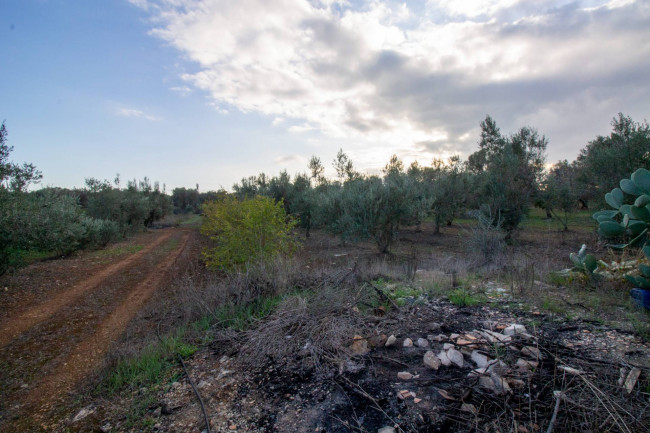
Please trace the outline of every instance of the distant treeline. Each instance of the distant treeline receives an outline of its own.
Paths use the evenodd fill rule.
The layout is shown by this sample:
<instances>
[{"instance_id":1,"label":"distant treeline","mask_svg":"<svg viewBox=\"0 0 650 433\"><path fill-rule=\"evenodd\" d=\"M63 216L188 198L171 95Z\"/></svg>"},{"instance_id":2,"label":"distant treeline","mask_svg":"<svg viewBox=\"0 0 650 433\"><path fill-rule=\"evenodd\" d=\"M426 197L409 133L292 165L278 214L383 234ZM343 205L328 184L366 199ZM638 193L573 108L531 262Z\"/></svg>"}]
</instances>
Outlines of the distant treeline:
<instances>
[{"instance_id":1,"label":"distant treeline","mask_svg":"<svg viewBox=\"0 0 650 433\"><path fill-rule=\"evenodd\" d=\"M3 122L0 128L0 274L12 267L17 267L34 258L65 255L80 249L99 247L138 231L171 212L173 202L157 182L153 184L146 178L141 181L129 181L124 188L120 188L119 176L113 185L106 181L86 179L86 188L80 189L45 188L28 192L29 185L40 182L42 174L31 164L18 165L9 161L9 155L13 149L7 143L8 132Z\"/></svg>"},{"instance_id":2,"label":"distant treeline","mask_svg":"<svg viewBox=\"0 0 650 433\"><path fill-rule=\"evenodd\" d=\"M240 199L257 195L267 196L283 202L286 211L296 217L308 236L311 228L325 228L347 239L374 239L380 252L388 251L399 226L419 225L425 218L433 219L436 232L459 216L468 213L504 231L507 241L511 238L531 207L535 205L545 209L549 217L557 218L567 228L569 214L580 207L594 209L602 208L604 194L639 167L650 168L650 129L647 122L638 123L620 113L611 123L613 128L609 136L599 136L582 149L575 162L559 161L549 169L545 170L547 139L531 127L523 127L511 135L503 134L489 115L482 123L477 150L464 161L457 156L445 161L434 159L427 167L415 162L406 168L396 155L391 158L383 169L383 176L368 176L357 172L351 159L341 150L332 163L338 176L334 179L325 178L323 162L315 155L309 162L309 172L296 174L293 178L285 171L272 178L264 173L244 178L232 188Z\"/></svg>"},{"instance_id":3,"label":"distant treeline","mask_svg":"<svg viewBox=\"0 0 650 433\"><path fill-rule=\"evenodd\" d=\"M234 192L212 191L200 193L198 188L175 188L170 196L161 185L148 179L128 181L123 187L118 175L114 181L87 179L85 189L44 188L29 193L28 186L39 182L43 175L31 164L19 165L8 161L12 149L7 143L7 131L3 122L0 128L0 273L20 264L33 255L46 254L68 254L78 249L98 247L142 229L170 214L201 213L202 205L232 195L241 198L263 195L282 202L285 210L296 218L309 236L310 228L324 228L349 240L373 239L382 253L388 251L399 226L420 224L425 218L433 219L436 232L462 214L470 213L504 231L509 239L534 204L567 226L568 215L579 207L594 209L602 208L604 194L637 168L650 168L650 128L647 122L638 123L620 113L612 122L612 133L608 136L599 136L587 144L573 162L561 161L545 170L547 139L531 127L523 127L511 134L503 134L489 115L482 123L477 150L464 161L458 155L445 161L434 159L428 166L415 162L406 168L397 156L392 156L384 168L382 177L359 174L348 156L341 149L332 163L337 173L336 179L325 178L323 162L317 157L311 157L307 172L291 176L285 171L274 177L262 174L245 178L233 186Z\"/></svg>"}]
</instances>

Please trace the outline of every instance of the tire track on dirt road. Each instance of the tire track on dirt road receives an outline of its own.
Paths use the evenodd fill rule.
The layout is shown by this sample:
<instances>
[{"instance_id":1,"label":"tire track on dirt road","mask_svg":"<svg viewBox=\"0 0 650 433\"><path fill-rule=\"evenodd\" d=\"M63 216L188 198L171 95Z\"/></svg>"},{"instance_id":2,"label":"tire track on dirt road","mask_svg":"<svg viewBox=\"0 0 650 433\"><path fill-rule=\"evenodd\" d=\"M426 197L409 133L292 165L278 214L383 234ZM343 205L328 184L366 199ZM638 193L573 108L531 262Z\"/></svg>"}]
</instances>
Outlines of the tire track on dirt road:
<instances>
[{"instance_id":1,"label":"tire track on dirt road","mask_svg":"<svg viewBox=\"0 0 650 433\"><path fill-rule=\"evenodd\" d=\"M135 261L146 255L156 248L169 238L172 234L171 231L163 234L151 244L141 250L110 266L97 273L90 278L58 294L50 300L30 308L5 319L3 324L0 325L0 348L4 347L14 339L29 329L52 316L63 307L70 304L75 301L85 293L96 288L105 280L109 277L121 271Z\"/></svg>"},{"instance_id":2,"label":"tire track on dirt road","mask_svg":"<svg viewBox=\"0 0 650 433\"><path fill-rule=\"evenodd\" d=\"M85 333L80 341L68 341L75 346L70 348L62 359L57 359L54 366L40 373L40 377L35 379L30 389L15 393L21 407L14 406L10 418L5 418L14 431L27 428L23 431L37 431L40 422L47 421L51 415L51 411L57 404L64 403L75 386L88 376L100 365L113 342L119 339L129 323L162 284L189 241L191 234L185 231L170 252L163 250L164 256L139 279L136 285L128 289L111 308L99 323L89 333Z\"/></svg>"}]
</instances>

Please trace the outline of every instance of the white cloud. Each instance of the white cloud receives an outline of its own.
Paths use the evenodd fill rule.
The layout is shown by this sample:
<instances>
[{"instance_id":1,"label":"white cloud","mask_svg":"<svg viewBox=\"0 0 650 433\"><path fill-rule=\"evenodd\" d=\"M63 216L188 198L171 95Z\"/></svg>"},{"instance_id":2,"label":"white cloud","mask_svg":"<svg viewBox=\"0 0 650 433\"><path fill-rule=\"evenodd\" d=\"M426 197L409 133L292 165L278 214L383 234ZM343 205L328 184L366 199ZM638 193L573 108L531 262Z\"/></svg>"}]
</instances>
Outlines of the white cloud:
<instances>
[{"instance_id":1,"label":"white cloud","mask_svg":"<svg viewBox=\"0 0 650 433\"><path fill-rule=\"evenodd\" d=\"M306 161L305 160L302 156L298 155L284 155L286 156L281 156L274 159L274 163L280 165L284 165L290 163L303 163Z\"/></svg>"},{"instance_id":2,"label":"white cloud","mask_svg":"<svg viewBox=\"0 0 650 433\"><path fill-rule=\"evenodd\" d=\"M179 93L182 96L186 96L190 94L193 90L190 87L186 86L175 86L170 88L171 91Z\"/></svg>"},{"instance_id":3,"label":"white cloud","mask_svg":"<svg viewBox=\"0 0 650 433\"><path fill-rule=\"evenodd\" d=\"M594 92L613 102L607 106L611 116L629 107L650 109L643 97L650 89L645 73L650 65L650 6L644 1L616 0L587 0L579 4L570 1L528 2L517 0L445 0L405 3L392 0L374 0L355 6L356 2L325 0L161 0L157 1L131 0L150 10L155 26L150 33L172 45L199 68L181 75L188 85L209 93L216 107L227 107L271 116L274 125L285 125L290 133L315 129L339 141L361 164L383 164L392 152L407 156L421 154L423 159L473 151L477 125L487 113L492 114L505 130L519 126L515 122L524 118L535 126L536 113L555 122L547 126L561 138L571 122L587 122L595 108L569 102L590 100L582 96ZM622 99L618 94L622 86L638 89ZM576 109L579 113L548 113L558 108ZM586 143L575 143L575 151Z\"/></svg>"},{"instance_id":4,"label":"white cloud","mask_svg":"<svg viewBox=\"0 0 650 433\"><path fill-rule=\"evenodd\" d=\"M151 121L161 121L163 118L149 114L137 109L129 108L119 108L117 112L118 115L126 117L132 117L145 119Z\"/></svg>"}]
</instances>

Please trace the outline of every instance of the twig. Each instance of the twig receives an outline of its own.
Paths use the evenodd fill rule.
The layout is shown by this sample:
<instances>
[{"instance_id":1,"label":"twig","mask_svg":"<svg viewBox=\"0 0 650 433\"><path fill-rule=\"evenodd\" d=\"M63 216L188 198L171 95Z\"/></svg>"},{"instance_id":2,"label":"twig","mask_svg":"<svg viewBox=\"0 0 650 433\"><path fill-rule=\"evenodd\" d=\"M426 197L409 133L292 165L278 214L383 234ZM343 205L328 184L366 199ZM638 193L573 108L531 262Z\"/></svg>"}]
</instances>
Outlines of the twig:
<instances>
[{"instance_id":1,"label":"twig","mask_svg":"<svg viewBox=\"0 0 650 433\"><path fill-rule=\"evenodd\" d=\"M556 420L559 409L562 393L561 391L554 391L553 393L554 397L556 400L553 413L548 427L546 431L546 433L551 433L553 430L554 424Z\"/></svg>"}]
</instances>

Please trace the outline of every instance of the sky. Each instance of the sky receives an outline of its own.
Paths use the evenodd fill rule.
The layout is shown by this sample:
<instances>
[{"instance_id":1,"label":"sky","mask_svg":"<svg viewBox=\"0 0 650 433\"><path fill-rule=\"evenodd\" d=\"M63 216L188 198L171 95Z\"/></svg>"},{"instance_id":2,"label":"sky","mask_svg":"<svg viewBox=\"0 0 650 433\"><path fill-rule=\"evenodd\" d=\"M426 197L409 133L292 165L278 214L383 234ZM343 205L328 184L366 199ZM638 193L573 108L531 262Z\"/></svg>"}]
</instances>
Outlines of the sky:
<instances>
[{"instance_id":1,"label":"sky","mask_svg":"<svg viewBox=\"0 0 650 433\"><path fill-rule=\"evenodd\" d=\"M275 176L284 168L291 174L307 171L309 157L319 156L332 176L331 162L341 147L363 173L377 173L394 153L407 164L417 160L422 165L457 154L465 158L477 149L481 121L490 114L504 133L512 133L522 126L532 126L548 138L547 161L574 160L580 149L597 136L611 133L611 121L620 111L639 122L650 117L650 1L642 0L531 1L517 0L371 0L0 0L0 122L5 120L12 161L34 163L44 174L42 186L80 187L88 177L113 180L118 172L122 180L147 177L171 188L199 186L201 191L228 188L242 178L262 172Z\"/></svg>"}]
</instances>

